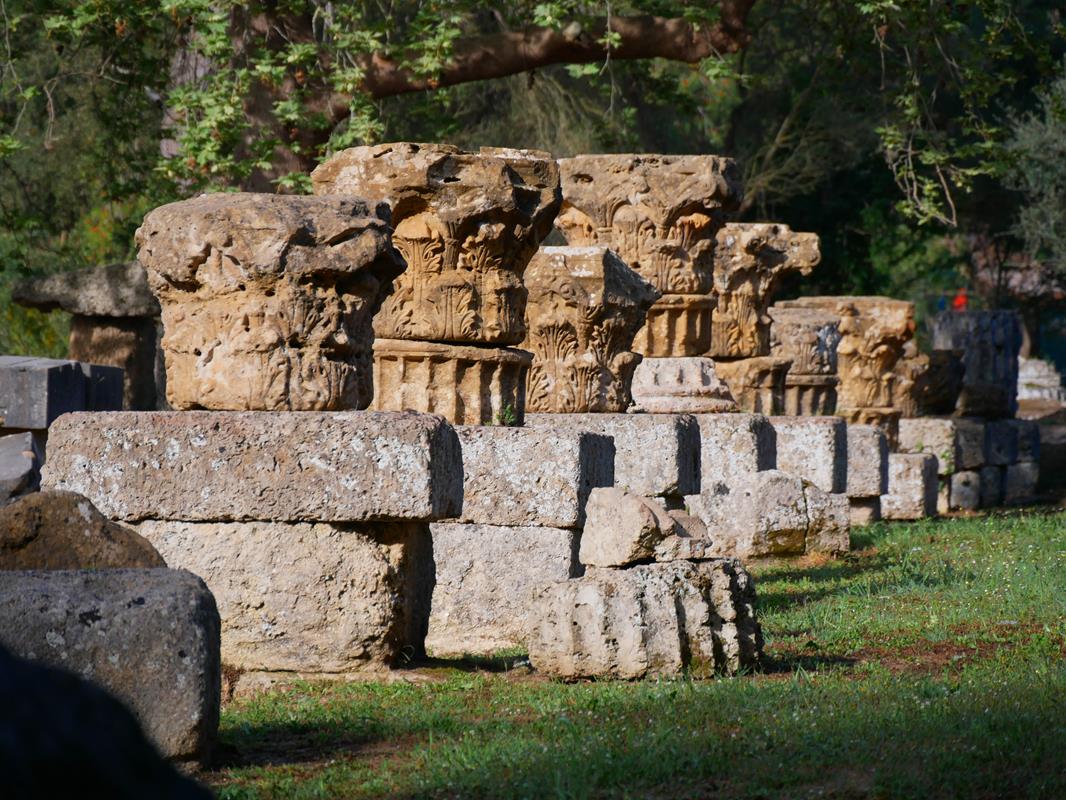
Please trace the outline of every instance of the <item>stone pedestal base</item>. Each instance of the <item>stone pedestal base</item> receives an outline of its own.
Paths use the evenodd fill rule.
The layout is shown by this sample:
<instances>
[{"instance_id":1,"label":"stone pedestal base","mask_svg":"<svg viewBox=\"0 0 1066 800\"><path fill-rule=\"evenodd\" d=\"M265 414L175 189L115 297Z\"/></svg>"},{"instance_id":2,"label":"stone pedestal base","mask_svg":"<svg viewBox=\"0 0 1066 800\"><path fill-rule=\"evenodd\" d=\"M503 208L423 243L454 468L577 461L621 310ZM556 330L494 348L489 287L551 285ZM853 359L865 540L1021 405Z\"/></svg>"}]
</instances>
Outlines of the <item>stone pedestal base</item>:
<instances>
[{"instance_id":1,"label":"stone pedestal base","mask_svg":"<svg viewBox=\"0 0 1066 800\"><path fill-rule=\"evenodd\" d=\"M737 411L738 407L726 384L718 378L714 361L705 357L645 358L635 371L633 386L634 401L641 410L651 413L716 413Z\"/></svg>"},{"instance_id":2,"label":"stone pedestal base","mask_svg":"<svg viewBox=\"0 0 1066 800\"><path fill-rule=\"evenodd\" d=\"M707 352L711 342L711 330L712 314L716 301L712 295L690 295L666 294L656 301L647 314L647 320L634 339L633 350L647 357L660 358L670 358L696 356Z\"/></svg>"},{"instance_id":3,"label":"stone pedestal base","mask_svg":"<svg viewBox=\"0 0 1066 800\"><path fill-rule=\"evenodd\" d=\"M888 440L890 450L895 451L898 445L901 414L900 410L889 407L876 408L866 407L862 408L838 408L836 414L842 417L850 424L873 425L879 427L885 434Z\"/></svg>"},{"instance_id":4,"label":"stone pedestal base","mask_svg":"<svg viewBox=\"0 0 1066 800\"><path fill-rule=\"evenodd\" d=\"M721 378L727 385L741 410L750 413L781 414L784 407L785 383L787 372L791 364L791 359L768 356L727 361L719 359L715 361L715 366Z\"/></svg>"},{"instance_id":5,"label":"stone pedestal base","mask_svg":"<svg viewBox=\"0 0 1066 800\"><path fill-rule=\"evenodd\" d=\"M377 339L374 344L374 400L371 408L378 410L410 410L439 414L455 424L476 425L494 424L521 425L524 417L527 373L532 362L532 354L518 349L485 347L390 339Z\"/></svg>"},{"instance_id":6,"label":"stone pedestal base","mask_svg":"<svg viewBox=\"0 0 1066 800\"><path fill-rule=\"evenodd\" d=\"M794 375L790 372L786 374L783 398L783 414L791 416L814 416L833 415L836 410L838 377L831 375Z\"/></svg>"}]
</instances>

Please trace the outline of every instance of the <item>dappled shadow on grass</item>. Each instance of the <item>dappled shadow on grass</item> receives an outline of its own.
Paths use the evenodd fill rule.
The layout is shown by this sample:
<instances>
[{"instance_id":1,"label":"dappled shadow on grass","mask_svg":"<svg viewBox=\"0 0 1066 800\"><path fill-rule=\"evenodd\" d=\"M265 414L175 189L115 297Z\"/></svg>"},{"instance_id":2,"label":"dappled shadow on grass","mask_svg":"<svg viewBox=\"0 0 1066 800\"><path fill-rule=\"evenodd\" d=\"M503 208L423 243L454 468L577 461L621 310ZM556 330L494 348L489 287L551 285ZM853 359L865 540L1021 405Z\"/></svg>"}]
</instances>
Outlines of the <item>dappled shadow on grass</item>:
<instances>
[{"instance_id":1,"label":"dappled shadow on grass","mask_svg":"<svg viewBox=\"0 0 1066 800\"><path fill-rule=\"evenodd\" d=\"M217 770L239 767L258 766L271 766L322 761L341 756L352 757L378 749L381 744L390 740L387 731L379 724L368 718L356 724L326 725L315 723L260 723L244 726L238 730L224 731L212 765Z\"/></svg>"},{"instance_id":2,"label":"dappled shadow on grass","mask_svg":"<svg viewBox=\"0 0 1066 800\"><path fill-rule=\"evenodd\" d=\"M415 659L399 667L398 671L413 670L452 670L469 673L491 673L496 674L509 672L528 664L528 656L524 654L506 655L478 656L466 654L460 657L439 657L429 656L419 659Z\"/></svg>"}]
</instances>

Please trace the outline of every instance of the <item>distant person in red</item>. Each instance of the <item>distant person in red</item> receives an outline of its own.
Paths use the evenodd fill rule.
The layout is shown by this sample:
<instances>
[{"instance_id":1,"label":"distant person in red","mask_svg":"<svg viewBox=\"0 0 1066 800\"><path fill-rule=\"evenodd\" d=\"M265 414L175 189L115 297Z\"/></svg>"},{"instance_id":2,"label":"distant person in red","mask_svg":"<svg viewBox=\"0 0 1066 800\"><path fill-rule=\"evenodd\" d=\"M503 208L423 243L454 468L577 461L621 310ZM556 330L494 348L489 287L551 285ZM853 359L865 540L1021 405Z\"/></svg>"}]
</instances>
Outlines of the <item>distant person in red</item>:
<instances>
[{"instance_id":1,"label":"distant person in red","mask_svg":"<svg viewBox=\"0 0 1066 800\"><path fill-rule=\"evenodd\" d=\"M966 311L968 306L968 299L967 290L965 287L959 289L952 301L952 307L953 311Z\"/></svg>"}]
</instances>

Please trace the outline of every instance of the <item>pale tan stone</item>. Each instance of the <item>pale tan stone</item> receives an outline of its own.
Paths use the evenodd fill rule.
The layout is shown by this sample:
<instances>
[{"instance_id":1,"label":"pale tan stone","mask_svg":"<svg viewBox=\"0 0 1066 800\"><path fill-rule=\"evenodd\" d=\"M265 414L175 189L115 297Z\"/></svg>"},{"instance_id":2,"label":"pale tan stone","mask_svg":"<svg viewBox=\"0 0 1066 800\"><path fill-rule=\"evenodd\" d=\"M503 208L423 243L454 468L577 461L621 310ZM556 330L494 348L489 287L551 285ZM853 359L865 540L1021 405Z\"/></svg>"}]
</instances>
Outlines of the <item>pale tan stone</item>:
<instances>
[{"instance_id":1,"label":"pale tan stone","mask_svg":"<svg viewBox=\"0 0 1066 800\"><path fill-rule=\"evenodd\" d=\"M111 520L163 519L193 521L255 520L353 522L373 520L433 520L457 515L462 507L462 457L456 432L440 418L427 415L365 412L118 412L66 414L52 424L42 485L85 495Z\"/></svg>"},{"instance_id":2,"label":"pale tan stone","mask_svg":"<svg viewBox=\"0 0 1066 800\"><path fill-rule=\"evenodd\" d=\"M880 428L888 440L890 449L895 450L898 446L901 411L895 408L868 408L838 408L836 414L849 424L870 425Z\"/></svg>"},{"instance_id":3,"label":"pale tan stone","mask_svg":"<svg viewBox=\"0 0 1066 800\"><path fill-rule=\"evenodd\" d=\"M881 497L855 497L850 499L850 522L852 528L865 525L881 520Z\"/></svg>"},{"instance_id":4,"label":"pale tan stone","mask_svg":"<svg viewBox=\"0 0 1066 800\"><path fill-rule=\"evenodd\" d=\"M793 232L788 226L772 223L729 223L718 231L714 259L714 288L718 301L712 325L712 340L708 355L716 358L745 358L770 355L771 319L767 312L775 285L783 275L792 272L808 275L821 259L817 234Z\"/></svg>"},{"instance_id":5,"label":"pale tan stone","mask_svg":"<svg viewBox=\"0 0 1066 800\"><path fill-rule=\"evenodd\" d=\"M521 276L540 242L549 232L561 200L558 168L549 154L537 151L484 148L474 154L448 145L403 142L351 148L335 154L311 173L315 195L352 195L386 203L392 208L393 239L407 266L374 320L374 334L381 338L516 345L524 339L526 293Z\"/></svg>"},{"instance_id":6,"label":"pale tan stone","mask_svg":"<svg viewBox=\"0 0 1066 800\"><path fill-rule=\"evenodd\" d=\"M915 343L912 339L905 347L905 356L898 361L894 369L893 404L901 413L901 418L913 418L921 416L924 412L926 395L930 392L931 369L929 356L917 352Z\"/></svg>"},{"instance_id":7,"label":"pale tan stone","mask_svg":"<svg viewBox=\"0 0 1066 800\"><path fill-rule=\"evenodd\" d=\"M149 212L137 233L138 256L162 308L162 349L166 360L168 402L177 409L254 410L334 410L363 408L370 402L371 319L402 263L390 242L387 210L355 198L324 198L224 192L166 205Z\"/></svg>"},{"instance_id":8,"label":"pale tan stone","mask_svg":"<svg viewBox=\"0 0 1066 800\"><path fill-rule=\"evenodd\" d=\"M847 425L846 431L847 445L847 460L846 493L850 498L864 498L879 497L888 491L887 481L889 448L887 439L882 431L875 426L861 425Z\"/></svg>"},{"instance_id":9,"label":"pale tan stone","mask_svg":"<svg viewBox=\"0 0 1066 800\"><path fill-rule=\"evenodd\" d=\"M649 310L646 323L635 336L633 347L635 351L649 358L688 357L704 353L709 345L715 298L709 295L668 294L659 299Z\"/></svg>"},{"instance_id":10,"label":"pale tan stone","mask_svg":"<svg viewBox=\"0 0 1066 800\"><path fill-rule=\"evenodd\" d=\"M732 484L744 480L749 474L776 468L777 461L776 434L768 418L759 414L739 413L735 414L713 414L696 416L700 437L700 467L703 493L711 492L716 483Z\"/></svg>"},{"instance_id":11,"label":"pale tan stone","mask_svg":"<svg viewBox=\"0 0 1066 800\"><path fill-rule=\"evenodd\" d=\"M961 470L953 473L949 476L949 507L953 510L977 510L981 504L981 472L974 470Z\"/></svg>"},{"instance_id":12,"label":"pale tan stone","mask_svg":"<svg viewBox=\"0 0 1066 800\"><path fill-rule=\"evenodd\" d=\"M882 517L891 520L914 520L936 516L938 491L937 460L933 455L892 453L889 457L888 491L881 499Z\"/></svg>"},{"instance_id":13,"label":"pale tan stone","mask_svg":"<svg viewBox=\"0 0 1066 800\"><path fill-rule=\"evenodd\" d=\"M157 407L157 399L156 378L157 330L155 319L148 317L93 317L76 315L71 318L68 352L69 359L86 363L114 366L123 369L123 406L129 410L151 410Z\"/></svg>"},{"instance_id":14,"label":"pale tan stone","mask_svg":"<svg viewBox=\"0 0 1066 800\"><path fill-rule=\"evenodd\" d=\"M645 358L635 370L632 389L634 401L639 409L649 413L690 414L717 413L738 411L738 407L725 383L717 376L714 361L704 357L685 357L681 358Z\"/></svg>"},{"instance_id":15,"label":"pale tan stone","mask_svg":"<svg viewBox=\"0 0 1066 800\"><path fill-rule=\"evenodd\" d=\"M522 346L534 353L527 384L526 409L535 412L573 413L578 412L625 412L632 403L631 384L640 356L633 352L633 338L644 323L649 308L660 294L610 250L602 247L543 247L532 259L523 277L530 296L527 311L527 335Z\"/></svg>"},{"instance_id":16,"label":"pale tan stone","mask_svg":"<svg viewBox=\"0 0 1066 800\"><path fill-rule=\"evenodd\" d=\"M934 455L938 460L938 475L945 476L953 474L959 466L957 432L960 421L948 418L909 418L900 420L898 446L901 453L925 453ZM983 461L983 455L976 465L971 463L967 466L979 466Z\"/></svg>"},{"instance_id":17,"label":"pale tan stone","mask_svg":"<svg viewBox=\"0 0 1066 800\"><path fill-rule=\"evenodd\" d=\"M457 426L456 431L462 447L463 467L463 509L456 517L459 522L516 526L579 527L583 524L586 501L595 487L607 487L614 483L615 446L607 436L553 427Z\"/></svg>"},{"instance_id":18,"label":"pale tan stone","mask_svg":"<svg viewBox=\"0 0 1066 800\"><path fill-rule=\"evenodd\" d=\"M842 493L846 491L848 476L848 445L847 426L842 419L834 417L794 417L774 416L769 419L776 433L776 463L778 469L812 482L824 491L831 493Z\"/></svg>"},{"instance_id":19,"label":"pale tan stone","mask_svg":"<svg viewBox=\"0 0 1066 800\"><path fill-rule=\"evenodd\" d=\"M792 307L776 304L767 310L772 321L771 332L771 354L791 359L790 375L817 376L835 376L837 372L837 349L840 339L840 316L830 311L816 308Z\"/></svg>"},{"instance_id":20,"label":"pale tan stone","mask_svg":"<svg viewBox=\"0 0 1066 800\"><path fill-rule=\"evenodd\" d=\"M396 663L405 650L409 656L420 652L425 635L432 582L432 559L427 526L416 523L339 524L266 522L188 522L144 520L133 528L153 544L172 567L186 569L203 578L216 599L222 623L222 662L237 669L330 674L386 667Z\"/></svg>"},{"instance_id":21,"label":"pale tan stone","mask_svg":"<svg viewBox=\"0 0 1066 800\"><path fill-rule=\"evenodd\" d=\"M374 343L374 400L371 407L376 410L409 410L441 415L454 424L473 425L483 424L521 425L524 419L527 375L534 356L524 350L377 338Z\"/></svg>"},{"instance_id":22,"label":"pale tan stone","mask_svg":"<svg viewBox=\"0 0 1066 800\"><path fill-rule=\"evenodd\" d=\"M598 567L625 567L638 562L654 559L658 546L668 537L677 535L679 531L677 523L657 501L616 488L598 488L591 491L586 507L586 518L581 537L579 559L582 565Z\"/></svg>"},{"instance_id":23,"label":"pale tan stone","mask_svg":"<svg viewBox=\"0 0 1066 800\"><path fill-rule=\"evenodd\" d=\"M820 416L836 414L838 378L834 375L793 375L791 369L785 374L782 406L780 413L790 416Z\"/></svg>"},{"instance_id":24,"label":"pale tan stone","mask_svg":"<svg viewBox=\"0 0 1066 800\"><path fill-rule=\"evenodd\" d=\"M770 356L762 356L733 360L715 359L715 370L728 387L740 410L749 413L778 414L783 412L785 400L786 380L791 364L790 359Z\"/></svg>"},{"instance_id":25,"label":"pale tan stone","mask_svg":"<svg viewBox=\"0 0 1066 800\"><path fill-rule=\"evenodd\" d=\"M845 494L824 492L813 484L805 483L804 490L808 520L808 527L805 539L805 552L838 555L846 553L850 550L850 522L851 514L849 498Z\"/></svg>"},{"instance_id":26,"label":"pale tan stone","mask_svg":"<svg viewBox=\"0 0 1066 800\"><path fill-rule=\"evenodd\" d=\"M436 578L425 648L434 656L490 655L506 648L524 647L530 632L539 622L534 597L543 588L578 575L577 544L580 531L552 527L510 526L446 523L433 523L431 527Z\"/></svg>"},{"instance_id":27,"label":"pale tan stone","mask_svg":"<svg viewBox=\"0 0 1066 800\"><path fill-rule=\"evenodd\" d=\"M589 569L583 577L553 584L541 591L535 612L537 621L528 643L531 663L541 673L565 678L602 677L632 679L688 673L699 676L721 673L730 674L759 665L763 639L755 614L755 585L735 558L693 563L682 561L641 565L626 569Z\"/></svg>"}]
</instances>

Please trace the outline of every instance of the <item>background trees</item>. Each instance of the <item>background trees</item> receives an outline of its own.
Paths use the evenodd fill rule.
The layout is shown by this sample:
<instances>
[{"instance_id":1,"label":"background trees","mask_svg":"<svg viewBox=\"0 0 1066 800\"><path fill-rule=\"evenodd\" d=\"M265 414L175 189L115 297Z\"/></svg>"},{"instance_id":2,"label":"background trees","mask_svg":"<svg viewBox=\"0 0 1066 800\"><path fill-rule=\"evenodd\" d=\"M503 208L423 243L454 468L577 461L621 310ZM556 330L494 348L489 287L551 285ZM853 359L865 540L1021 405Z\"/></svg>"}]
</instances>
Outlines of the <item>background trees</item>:
<instances>
[{"instance_id":1,"label":"background trees","mask_svg":"<svg viewBox=\"0 0 1066 800\"><path fill-rule=\"evenodd\" d=\"M361 142L408 138L544 148L562 156L587 151L715 152L736 156L746 171L745 218L773 217L822 234L825 259L803 291L882 292L924 300L967 284L989 303L1012 300L1004 274L1039 271L1035 292L1051 299L1063 268L1062 175L1063 25L1053 2L802 0L559 2L368 1L284 0L239 3L226 0L0 0L3 68L0 87L0 299L13 278L34 271L71 268L129 256L132 233L145 209L195 191L241 186L263 191L305 191L308 170L330 151ZM0 317L0 350L62 350L62 324L6 306Z\"/></svg>"}]
</instances>

